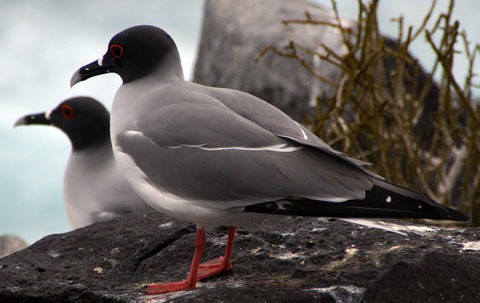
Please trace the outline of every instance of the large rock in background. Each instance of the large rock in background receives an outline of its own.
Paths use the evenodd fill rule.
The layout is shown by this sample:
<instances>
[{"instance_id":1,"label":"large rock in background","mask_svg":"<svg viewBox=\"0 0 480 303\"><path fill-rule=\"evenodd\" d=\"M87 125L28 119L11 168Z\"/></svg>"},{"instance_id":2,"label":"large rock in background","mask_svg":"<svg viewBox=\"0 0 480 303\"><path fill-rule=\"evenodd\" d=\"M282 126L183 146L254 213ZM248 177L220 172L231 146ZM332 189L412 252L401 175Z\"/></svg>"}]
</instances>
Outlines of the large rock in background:
<instances>
[{"instance_id":1,"label":"large rock in background","mask_svg":"<svg viewBox=\"0 0 480 303\"><path fill-rule=\"evenodd\" d=\"M311 49L316 49L321 41L334 50L343 47L338 32L330 28L323 31L317 26L293 25L284 26L281 22L285 20L305 18L305 11L309 11L316 20L321 20L335 22L333 14L327 10L321 10L318 6L303 0L266 0L262 1L252 0L207 0L205 7L203 27L193 81L212 86L233 88L248 92L270 102L284 111L298 121L302 121L306 114L312 113L313 107L309 104L311 87L315 85L321 85L323 90L332 93L331 87L315 80L297 61L284 58L269 52L255 64L255 59L264 48L271 45L282 50L291 40ZM336 79L339 73L337 69L326 62L322 67L321 74L330 79Z\"/></svg>"},{"instance_id":2,"label":"large rock in background","mask_svg":"<svg viewBox=\"0 0 480 303\"><path fill-rule=\"evenodd\" d=\"M203 26L193 81L205 85L238 89L255 95L271 103L285 112L298 121L303 121L306 116L315 114L316 97L323 95L332 96L333 90L331 86L313 77L298 61L282 57L270 52L266 53L257 63L255 59L265 47L272 46L281 50L292 41L308 49L322 53L321 43L325 45L341 56L347 52L338 29L327 26L322 26L295 24L283 25L282 21L296 19L304 20L307 10L313 20L337 24L336 20L333 12L304 0L207 0L205 7ZM425 140L431 137L431 124L430 117L438 108L438 87L434 83L427 92L426 103L416 128ZM306 53L299 54L324 78L336 83L340 75L339 68L323 60L314 60L313 56ZM407 64L406 68L410 75L416 75L419 88L431 83L427 74ZM395 69L396 59L392 57L385 61L387 83L390 71ZM355 26L352 20L341 18L342 26L347 27ZM386 38L384 44L391 48L396 48L394 40ZM406 91L411 93L412 87L411 80L405 80Z\"/></svg>"},{"instance_id":3,"label":"large rock in background","mask_svg":"<svg viewBox=\"0 0 480 303\"><path fill-rule=\"evenodd\" d=\"M107 222L91 225L68 233L48 236L25 249L0 260L0 302L210 302L447 302L477 302L480 295L480 252L479 229L448 229L420 226L404 222L390 227L408 232L409 237L350 224L345 222L314 218L289 217L266 221L262 224L238 229L233 254L233 271L201 282L196 290L165 295L143 296L142 285L152 282L165 282L185 278L192 258L195 229L193 225L174 221L157 213L144 215L130 215ZM217 229L208 233L204 260L223 254L226 230Z\"/></svg>"}]
</instances>

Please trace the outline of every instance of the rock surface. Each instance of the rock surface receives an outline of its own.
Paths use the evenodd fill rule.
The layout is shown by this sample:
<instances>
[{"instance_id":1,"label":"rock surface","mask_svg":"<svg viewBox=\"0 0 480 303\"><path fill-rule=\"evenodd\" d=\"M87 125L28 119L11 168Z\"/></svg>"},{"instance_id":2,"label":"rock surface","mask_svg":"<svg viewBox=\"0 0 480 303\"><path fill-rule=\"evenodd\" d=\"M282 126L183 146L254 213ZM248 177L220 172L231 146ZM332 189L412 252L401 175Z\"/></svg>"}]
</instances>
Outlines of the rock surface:
<instances>
[{"instance_id":1,"label":"rock surface","mask_svg":"<svg viewBox=\"0 0 480 303\"><path fill-rule=\"evenodd\" d=\"M0 258L1 258L18 251L27 247L28 245L24 240L16 236L12 235L0 235Z\"/></svg>"},{"instance_id":2,"label":"rock surface","mask_svg":"<svg viewBox=\"0 0 480 303\"><path fill-rule=\"evenodd\" d=\"M191 261L195 229L193 225L174 221L157 213L142 215L131 215L79 229L68 233L48 236L25 249L0 260L0 302L369 302L477 302L480 295L480 228L463 229L426 227L398 221L389 227L407 232L409 237L343 222L316 218L287 217L280 220L270 220L258 225L238 229L233 254L233 271L201 282L197 290L145 297L142 293L142 285L152 282L165 282L185 278ZM223 254L226 230L220 228L208 232L205 259Z\"/></svg>"}]
</instances>

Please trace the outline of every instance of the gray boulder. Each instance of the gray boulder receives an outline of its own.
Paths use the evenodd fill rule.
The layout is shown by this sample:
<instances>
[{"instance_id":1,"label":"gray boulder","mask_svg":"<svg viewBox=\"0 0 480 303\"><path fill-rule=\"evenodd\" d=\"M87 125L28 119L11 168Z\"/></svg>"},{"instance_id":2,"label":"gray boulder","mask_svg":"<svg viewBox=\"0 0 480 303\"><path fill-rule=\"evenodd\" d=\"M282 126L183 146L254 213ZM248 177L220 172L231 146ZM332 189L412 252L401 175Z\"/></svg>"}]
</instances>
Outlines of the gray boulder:
<instances>
[{"instance_id":1,"label":"gray boulder","mask_svg":"<svg viewBox=\"0 0 480 303\"><path fill-rule=\"evenodd\" d=\"M409 237L355 225L346 222L314 218L288 217L238 229L233 254L233 271L201 282L197 290L144 297L142 285L153 282L166 282L185 278L192 258L195 227L190 224L178 222L157 213L145 215L130 215L107 222L99 223L67 233L48 236L25 249L0 260L0 302L276 302L477 302L480 293L480 245L478 228L464 229L426 227L396 220L390 227L407 232ZM223 254L226 230L220 228L208 232L204 260Z\"/></svg>"}]
</instances>

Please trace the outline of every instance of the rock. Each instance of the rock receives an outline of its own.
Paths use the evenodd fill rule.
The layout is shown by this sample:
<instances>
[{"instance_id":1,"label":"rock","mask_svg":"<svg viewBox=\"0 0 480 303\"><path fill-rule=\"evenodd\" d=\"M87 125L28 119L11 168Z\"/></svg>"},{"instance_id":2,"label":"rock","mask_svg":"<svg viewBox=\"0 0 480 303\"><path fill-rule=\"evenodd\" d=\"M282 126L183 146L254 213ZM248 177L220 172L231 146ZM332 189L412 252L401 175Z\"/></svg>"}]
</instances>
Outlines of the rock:
<instances>
[{"instance_id":1,"label":"rock","mask_svg":"<svg viewBox=\"0 0 480 303\"><path fill-rule=\"evenodd\" d=\"M255 59L265 47L270 45L282 50L291 40L310 49L316 49L320 42L324 42L335 51L343 46L336 30L321 31L317 26L294 25L284 26L281 22L285 20L305 18L304 11L309 11L315 19L334 22L334 16L330 11L322 10L318 6L303 0L267 0L263 1L249 0L244 1L226 0L208 0L205 6L203 29L195 68L193 81L206 85L233 88L248 92L272 103L298 121L302 121L307 114L313 113L313 107L309 104L310 94L313 84L320 85L321 89L331 93L331 86L318 82L296 61L287 59L268 52L256 63ZM320 74L330 79L335 79L339 74L338 69L326 62ZM308 62L312 64L312 56L308 56Z\"/></svg>"},{"instance_id":2,"label":"rock","mask_svg":"<svg viewBox=\"0 0 480 303\"><path fill-rule=\"evenodd\" d=\"M316 98L323 95L332 96L334 92L332 86L314 78L298 61L279 56L269 51L256 63L255 59L265 47L272 46L281 50L292 41L308 49L319 52L326 52L319 46L323 44L341 56L347 52L338 29L326 26L294 24L283 25L282 21L295 19L305 20L305 12L308 11L313 20L336 24L336 20L332 11L304 0L208 0L205 6L203 26L194 74L193 81L205 85L238 89L255 95L271 103L298 121L304 121L305 117L315 115ZM430 85L429 77L422 69L406 64L405 69L410 78L404 80L407 94L420 95L419 91L413 91L411 79L413 74L419 84L415 87L423 88L429 85L426 95L426 102L415 129L422 136L420 142L429 141L432 131L431 117L438 108L439 89L435 83ZM335 66L323 60L315 59L308 53L299 51L299 55L322 77L336 84L340 76L340 70ZM390 72L396 68L397 62L394 57L386 58L385 69L386 84L390 82ZM396 44L394 39L385 38L385 45L395 50ZM344 27L354 27L354 21L341 18ZM346 112L346 121L351 120L352 112Z\"/></svg>"},{"instance_id":3,"label":"rock","mask_svg":"<svg viewBox=\"0 0 480 303\"><path fill-rule=\"evenodd\" d=\"M480 287L464 287L465 281L469 281L468 284L473 283L480 286L480 276L478 270L480 267L480 260L475 256L467 254L452 254L435 252L431 252L426 255L416 262L410 263L400 262L396 264L385 274L370 288L366 292L363 298L365 302L393 303L424 302L475 302L475 298L480 298ZM472 271L457 270L459 268L466 268L468 267L476 269ZM401 298L397 295L402 292Z\"/></svg>"},{"instance_id":4,"label":"rock","mask_svg":"<svg viewBox=\"0 0 480 303\"><path fill-rule=\"evenodd\" d=\"M28 245L24 240L16 236L12 235L0 235L0 258L4 257L18 251L27 247Z\"/></svg>"},{"instance_id":5,"label":"rock","mask_svg":"<svg viewBox=\"0 0 480 303\"><path fill-rule=\"evenodd\" d=\"M233 254L233 271L201 282L197 290L145 297L142 292L142 285L153 282L166 282L185 278L192 258L195 229L193 225L172 220L157 213L142 215L130 215L107 222L98 223L68 233L48 236L17 253L0 259L0 302L145 302L300 302L408 302L417 301L426 302L477 302L480 288L480 245L478 228L463 229L428 227L397 221L393 227L409 233L409 237L339 221L316 218L288 217L238 229ZM226 232L223 227L208 232L204 260L223 254Z\"/></svg>"}]
</instances>

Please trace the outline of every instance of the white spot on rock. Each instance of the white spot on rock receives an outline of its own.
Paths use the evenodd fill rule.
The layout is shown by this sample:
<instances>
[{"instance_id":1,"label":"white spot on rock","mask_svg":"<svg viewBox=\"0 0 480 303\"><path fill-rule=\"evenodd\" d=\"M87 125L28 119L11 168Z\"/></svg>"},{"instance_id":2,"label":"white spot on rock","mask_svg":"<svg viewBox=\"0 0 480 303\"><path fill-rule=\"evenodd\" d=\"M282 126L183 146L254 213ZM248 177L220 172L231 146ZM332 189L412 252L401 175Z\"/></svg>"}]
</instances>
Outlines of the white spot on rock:
<instances>
[{"instance_id":1,"label":"white spot on rock","mask_svg":"<svg viewBox=\"0 0 480 303\"><path fill-rule=\"evenodd\" d=\"M390 203L392 200L391 196L388 196L385 201L388 203Z\"/></svg>"},{"instance_id":2,"label":"white spot on rock","mask_svg":"<svg viewBox=\"0 0 480 303\"><path fill-rule=\"evenodd\" d=\"M258 247L257 247L251 250L251 253L255 255L259 254L262 249L260 246Z\"/></svg>"},{"instance_id":3,"label":"white spot on rock","mask_svg":"<svg viewBox=\"0 0 480 303\"><path fill-rule=\"evenodd\" d=\"M398 231L411 232L412 232L419 235L427 235L425 234L436 232L436 230L432 228L426 226L410 225L402 225L393 223L389 223L389 226L393 229Z\"/></svg>"},{"instance_id":4,"label":"white spot on rock","mask_svg":"<svg viewBox=\"0 0 480 303\"><path fill-rule=\"evenodd\" d=\"M307 291L311 291L328 294L338 303L345 302L355 302L359 301L365 292L365 288L358 287L353 285L343 285L339 286L334 286L319 288L313 288L305 290Z\"/></svg>"},{"instance_id":5,"label":"white spot on rock","mask_svg":"<svg viewBox=\"0 0 480 303\"><path fill-rule=\"evenodd\" d=\"M53 258L58 258L61 254L59 252L55 251L51 251L47 253L48 255L49 256Z\"/></svg>"},{"instance_id":6,"label":"white spot on rock","mask_svg":"<svg viewBox=\"0 0 480 303\"><path fill-rule=\"evenodd\" d=\"M467 242L463 243L463 248L460 250L465 251L480 251L480 241L469 241L471 242Z\"/></svg>"},{"instance_id":7,"label":"white spot on rock","mask_svg":"<svg viewBox=\"0 0 480 303\"><path fill-rule=\"evenodd\" d=\"M347 257L351 257L355 255L359 250L356 248L352 246L352 247L346 249L345 251L347 255Z\"/></svg>"},{"instance_id":8,"label":"white spot on rock","mask_svg":"<svg viewBox=\"0 0 480 303\"><path fill-rule=\"evenodd\" d=\"M301 255L297 253L287 252L286 253L274 255L270 255L273 257L282 260L288 260L297 258L301 256Z\"/></svg>"},{"instance_id":9,"label":"white spot on rock","mask_svg":"<svg viewBox=\"0 0 480 303\"><path fill-rule=\"evenodd\" d=\"M172 227L173 223L172 221L168 222L158 225L160 226L157 227L162 228L168 228Z\"/></svg>"},{"instance_id":10,"label":"white spot on rock","mask_svg":"<svg viewBox=\"0 0 480 303\"><path fill-rule=\"evenodd\" d=\"M340 220L359 225L368 227L369 228L373 228L387 231L405 236L407 236L407 234L399 231L388 225L391 223L388 223L381 221L373 219L340 219Z\"/></svg>"},{"instance_id":11,"label":"white spot on rock","mask_svg":"<svg viewBox=\"0 0 480 303\"><path fill-rule=\"evenodd\" d=\"M120 248L116 247L117 248L113 248L110 253L112 254L116 254L120 252Z\"/></svg>"}]
</instances>

